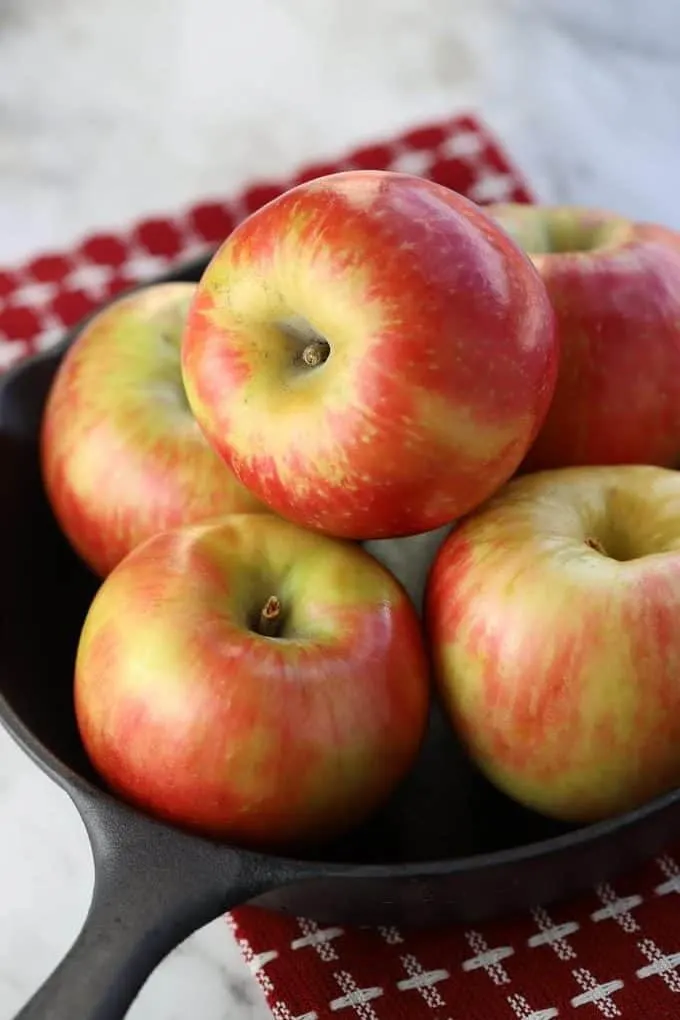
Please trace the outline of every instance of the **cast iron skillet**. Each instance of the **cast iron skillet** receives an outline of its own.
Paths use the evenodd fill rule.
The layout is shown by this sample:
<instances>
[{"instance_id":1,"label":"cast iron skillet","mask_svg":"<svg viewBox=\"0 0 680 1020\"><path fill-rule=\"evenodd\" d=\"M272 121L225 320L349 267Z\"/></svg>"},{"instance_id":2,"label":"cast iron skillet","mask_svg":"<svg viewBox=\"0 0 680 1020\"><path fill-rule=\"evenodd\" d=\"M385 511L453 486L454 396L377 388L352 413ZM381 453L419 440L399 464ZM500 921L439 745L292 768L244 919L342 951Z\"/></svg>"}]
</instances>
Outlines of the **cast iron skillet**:
<instances>
[{"instance_id":1,"label":"cast iron skillet","mask_svg":"<svg viewBox=\"0 0 680 1020\"><path fill-rule=\"evenodd\" d=\"M80 627L97 583L67 546L50 514L40 481L37 440L44 399L70 336L61 345L18 366L0 381L0 561L3 575L0 587L0 717L17 742L72 799L87 828L95 864L95 885L90 911L74 947L19 1016L26 1020L121 1020L149 973L184 937L229 909L246 902L328 923L434 925L453 920L472 921L550 901L585 888L654 853L680 832L680 792L675 792L612 822L569 831L519 808L484 781L465 758L435 704L428 736L416 769L380 815L339 844L319 848L306 859L296 860L256 854L196 837L142 815L105 792L88 764L77 735L71 703L72 666ZM207 262L203 259L166 278L198 280Z\"/></svg>"}]
</instances>

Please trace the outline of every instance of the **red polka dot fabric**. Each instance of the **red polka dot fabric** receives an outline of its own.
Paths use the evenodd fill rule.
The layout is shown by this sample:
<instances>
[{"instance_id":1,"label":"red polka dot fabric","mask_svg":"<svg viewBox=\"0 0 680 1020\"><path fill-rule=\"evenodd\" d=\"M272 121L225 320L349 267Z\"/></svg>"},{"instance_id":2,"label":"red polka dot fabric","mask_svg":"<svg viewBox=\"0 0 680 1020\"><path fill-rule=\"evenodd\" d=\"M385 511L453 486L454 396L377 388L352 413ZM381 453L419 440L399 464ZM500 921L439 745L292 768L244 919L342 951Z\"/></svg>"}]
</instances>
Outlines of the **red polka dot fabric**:
<instances>
[{"instance_id":1,"label":"red polka dot fabric","mask_svg":"<svg viewBox=\"0 0 680 1020\"><path fill-rule=\"evenodd\" d=\"M265 993L275 1020L548 1020L574 1016L583 1020L624 1017L632 1020L677 1020L680 1016L680 846L634 872L574 900L480 925L453 925L445 929L410 931L392 927L370 930L317 925L309 919L282 917L250 906L235 910L226 918ZM486 127L474 118L465 116L416 128L393 138L362 146L335 161L308 165L287 179L253 182L234 197L209 197L172 216L152 216L123 231L101 233L84 239L69 251L45 253L17 267L0 268L0 369L56 342L79 319L125 288L150 279L216 247L242 218L294 184L327 173L350 168L388 168L427 176L483 204L495 201L532 201L528 188Z\"/></svg>"},{"instance_id":2,"label":"red polka dot fabric","mask_svg":"<svg viewBox=\"0 0 680 1020\"><path fill-rule=\"evenodd\" d=\"M171 215L151 216L121 232L103 232L86 238L68 251L44 253L17 267L0 267L0 371L20 359L58 342L65 330L112 297L134 284L148 280L216 247L241 219L295 184L342 169L391 169L430 177L482 204L493 201L530 201L529 191L517 170L510 163L487 127L471 116L463 116L405 132L399 136L362 146L331 162L309 164L286 179L254 181L233 197L212 197Z\"/></svg>"}]
</instances>

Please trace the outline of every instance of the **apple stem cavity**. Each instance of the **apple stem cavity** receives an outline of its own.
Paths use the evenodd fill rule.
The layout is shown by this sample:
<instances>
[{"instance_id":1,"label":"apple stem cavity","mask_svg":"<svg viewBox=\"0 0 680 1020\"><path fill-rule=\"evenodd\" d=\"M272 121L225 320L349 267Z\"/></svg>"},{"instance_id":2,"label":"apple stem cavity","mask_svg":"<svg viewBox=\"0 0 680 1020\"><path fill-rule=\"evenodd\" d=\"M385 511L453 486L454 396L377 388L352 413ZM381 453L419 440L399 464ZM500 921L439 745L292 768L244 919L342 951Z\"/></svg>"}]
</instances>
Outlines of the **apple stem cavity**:
<instances>
[{"instance_id":1,"label":"apple stem cavity","mask_svg":"<svg viewBox=\"0 0 680 1020\"><path fill-rule=\"evenodd\" d=\"M585 543L588 547L601 554L606 555L604 547L600 541L596 538L592 537L587 537Z\"/></svg>"},{"instance_id":2,"label":"apple stem cavity","mask_svg":"<svg viewBox=\"0 0 680 1020\"><path fill-rule=\"evenodd\" d=\"M255 629L258 634L267 637L277 637L281 629L281 622L282 607L279 598L272 594L267 600L262 609Z\"/></svg>"},{"instance_id":3,"label":"apple stem cavity","mask_svg":"<svg viewBox=\"0 0 680 1020\"><path fill-rule=\"evenodd\" d=\"M326 340L320 339L315 339L306 346L302 352L302 360L309 368L314 368L324 363L327 359L330 353L330 346Z\"/></svg>"},{"instance_id":4,"label":"apple stem cavity","mask_svg":"<svg viewBox=\"0 0 680 1020\"><path fill-rule=\"evenodd\" d=\"M318 367L327 361L331 353L331 346L324 336L316 330L306 318L298 315L292 315L276 323L287 344L293 365L304 370Z\"/></svg>"}]
</instances>

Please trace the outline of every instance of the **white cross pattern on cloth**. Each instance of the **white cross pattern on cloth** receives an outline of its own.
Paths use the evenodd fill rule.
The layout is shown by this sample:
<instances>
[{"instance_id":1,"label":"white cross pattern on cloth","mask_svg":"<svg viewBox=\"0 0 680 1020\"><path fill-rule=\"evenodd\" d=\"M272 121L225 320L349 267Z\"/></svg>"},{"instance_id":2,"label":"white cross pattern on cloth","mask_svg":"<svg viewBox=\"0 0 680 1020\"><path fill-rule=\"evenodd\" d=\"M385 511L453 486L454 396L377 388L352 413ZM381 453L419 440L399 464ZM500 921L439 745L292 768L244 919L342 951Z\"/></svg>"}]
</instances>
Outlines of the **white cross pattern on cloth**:
<instances>
[{"instance_id":1,"label":"white cross pattern on cloth","mask_svg":"<svg viewBox=\"0 0 680 1020\"><path fill-rule=\"evenodd\" d=\"M597 923L604 920L613 919L627 934L632 934L640 930L640 927L630 911L643 903L643 897L639 895L633 895L626 897L618 897L611 885L605 884L597 887L596 891L604 906L591 913L591 919Z\"/></svg>"},{"instance_id":2,"label":"white cross pattern on cloth","mask_svg":"<svg viewBox=\"0 0 680 1020\"><path fill-rule=\"evenodd\" d=\"M651 938L647 938L638 943L638 947L649 963L636 971L636 975L640 980L654 976L660 976L669 989L676 994L680 992L680 976L677 972L677 968L680 967L680 952L665 954Z\"/></svg>"},{"instance_id":3,"label":"white cross pattern on cloth","mask_svg":"<svg viewBox=\"0 0 680 1020\"><path fill-rule=\"evenodd\" d=\"M404 940L403 936L397 928L393 926L380 926L377 930L388 945L393 945L402 944Z\"/></svg>"},{"instance_id":4,"label":"white cross pattern on cloth","mask_svg":"<svg viewBox=\"0 0 680 1020\"><path fill-rule=\"evenodd\" d=\"M294 1016L288 1008L283 1002L276 1002L272 1008L272 1012L274 1020L318 1020L318 1014L313 1011Z\"/></svg>"},{"instance_id":5,"label":"white cross pattern on cloth","mask_svg":"<svg viewBox=\"0 0 680 1020\"><path fill-rule=\"evenodd\" d=\"M340 971L333 975L344 994L330 1002L330 1009L334 1012L348 1008L353 1008L360 1020L380 1020L369 1002L384 995L384 989L377 986L366 988L360 988L350 973L346 971Z\"/></svg>"},{"instance_id":6,"label":"white cross pattern on cloth","mask_svg":"<svg viewBox=\"0 0 680 1020\"><path fill-rule=\"evenodd\" d=\"M442 969L426 971L422 965L413 954L408 954L400 958L408 977L397 982L397 988L401 991L417 990L428 1006L432 1009L445 1007L446 1003L438 989L434 986L438 983L451 977L449 971Z\"/></svg>"},{"instance_id":7,"label":"white cross pattern on cloth","mask_svg":"<svg viewBox=\"0 0 680 1020\"><path fill-rule=\"evenodd\" d=\"M474 931L465 932L466 939L476 956L462 962L462 969L466 972L483 969L497 986L510 983L510 978L506 970L501 964L502 960L514 955L515 950L509 946L504 946L491 949L481 933Z\"/></svg>"},{"instance_id":8,"label":"white cross pattern on cloth","mask_svg":"<svg viewBox=\"0 0 680 1020\"><path fill-rule=\"evenodd\" d=\"M560 960L564 962L576 958L577 954L573 948L566 940L568 936L578 931L581 926L576 922L566 922L559 925L554 924L547 911L543 908L537 908L532 911L532 915L540 931L528 939L528 947L535 948L546 945L552 949Z\"/></svg>"},{"instance_id":9,"label":"white cross pattern on cloth","mask_svg":"<svg viewBox=\"0 0 680 1020\"><path fill-rule=\"evenodd\" d=\"M264 971L267 964L278 958L279 952L275 950L268 951L256 954L250 944L246 939L240 938L238 944L244 959L251 972L258 980L265 993L273 993L274 989L273 983L269 977Z\"/></svg>"},{"instance_id":10,"label":"white cross pattern on cloth","mask_svg":"<svg viewBox=\"0 0 680 1020\"><path fill-rule=\"evenodd\" d=\"M338 938L345 930L339 927L320 928L316 922L303 918L298 918L297 921L302 932L302 937L296 939L291 942L291 950L297 950L309 947L314 948L323 962L329 962L338 959L338 955L334 947L330 944L332 940Z\"/></svg>"},{"instance_id":11,"label":"white cross pattern on cloth","mask_svg":"<svg viewBox=\"0 0 680 1020\"><path fill-rule=\"evenodd\" d=\"M278 958L279 952L275 950L271 950L257 954L251 953L251 959L248 961L251 973L256 974L269 963Z\"/></svg>"},{"instance_id":12,"label":"white cross pattern on cloth","mask_svg":"<svg viewBox=\"0 0 680 1020\"><path fill-rule=\"evenodd\" d=\"M585 968L579 968L571 972L583 991L571 999L571 1005L576 1008L594 1003L604 1016L610 1018L623 1015L611 996L624 987L624 982L618 979L599 983L591 971Z\"/></svg>"},{"instance_id":13,"label":"white cross pattern on cloth","mask_svg":"<svg viewBox=\"0 0 680 1020\"><path fill-rule=\"evenodd\" d=\"M532 1009L524 995L516 994L508 996L507 1001L515 1013L519 1020L552 1020L559 1015L559 1011L554 1007L550 1007L536 1011Z\"/></svg>"},{"instance_id":14,"label":"white cross pattern on cloth","mask_svg":"<svg viewBox=\"0 0 680 1020\"><path fill-rule=\"evenodd\" d=\"M671 857L667 855L660 858L657 862L661 870L666 877L665 881L655 887L655 893L660 896L667 895L673 893L680 893L680 868L675 860Z\"/></svg>"}]
</instances>

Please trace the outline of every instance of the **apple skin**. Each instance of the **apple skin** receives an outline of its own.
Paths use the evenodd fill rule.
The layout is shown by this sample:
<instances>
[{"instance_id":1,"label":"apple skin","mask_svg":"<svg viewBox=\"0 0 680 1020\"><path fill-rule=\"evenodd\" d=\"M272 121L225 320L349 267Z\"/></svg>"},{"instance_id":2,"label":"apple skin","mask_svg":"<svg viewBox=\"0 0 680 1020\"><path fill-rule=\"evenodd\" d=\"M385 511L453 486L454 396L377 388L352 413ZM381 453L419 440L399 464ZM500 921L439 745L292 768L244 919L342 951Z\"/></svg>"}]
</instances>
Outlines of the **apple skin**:
<instances>
[{"instance_id":1,"label":"apple skin","mask_svg":"<svg viewBox=\"0 0 680 1020\"><path fill-rule=\"evenodd\" d=\"M525 254L475 204L439 185L410 175L381 171L351 171L325 176L291 189L242 221L213 257L197 288L182 346L183 371L189 402L207 437L244 485L280 515L310 529L359 540L407 536L443 526L482 501L513 474L533 440L553 394L558 357L552 310L538 275ZM305 365L303 354L314 337L327 341L327 358L315 366Z\"/></svg>"},{"instance_id":2,"label":"apple skin","mask_svg":"<svg viewBox=\"0 0 680 1020\"><path fill-rule=\"evenodd\" d=\"M608 212L577 207L534 207L510 204L490 206L487 210L531 256L542 277L555 310L560 340L561 359L554 398L542 427L522 467L522 471L584 465L648 464L672 467L680 462L680 233L662 226L636 223Z\"/></svg>"},{"instance_id":3,"label":"apple skin","mask_svg":"<svg viewBox=\"0 0 680 1020\"><path fill-rule=\"evenodd\" d=\"M232 512L255 512L267 509L239 484L207 442L189 409L183 389L180 362L181 335L196 284L172 283L144 287L110 304L87 322L61 362L48 396L41 429L41 457L44 485L55 516L72 546L97 575L105 576L136 544L158 531Z\"/></svg>"},{"instance_id":4,"label":"apple skin","mask_svg":"<svg viewBox=\"0 0 680 1020\"><path fill-rule=\"evenodd\" d=\"M512 481L445 541L430 572L427 591L427 625L438 686L452 723L481 770L510 797L542 813L568 822L589 823L632 809L680 785L680 473L666 469L643 465L569 468L536 473Z\"/></svg>"},{"instance_id":5,"label":"apple skin","mask_svg":"<svg viewBox=\"0 0 680 1020\"><path fill-rule=\"evenodd\" d=\"M301 846L331 838L360 822L384 801L412 765L425 731L430 692L429 666L418 617L400 583L360 546L308 532L272 515L237 515L156 535L131 552L106 579L95 598L82 630L75 672L75 705L79 730L93 764L114 791L143 810L187 829L255 848ZM283 631L277 638L252 630L271 595L281 600Z\"/></svg>"}]
</instances>

